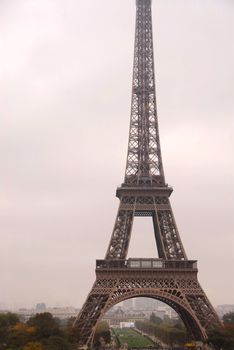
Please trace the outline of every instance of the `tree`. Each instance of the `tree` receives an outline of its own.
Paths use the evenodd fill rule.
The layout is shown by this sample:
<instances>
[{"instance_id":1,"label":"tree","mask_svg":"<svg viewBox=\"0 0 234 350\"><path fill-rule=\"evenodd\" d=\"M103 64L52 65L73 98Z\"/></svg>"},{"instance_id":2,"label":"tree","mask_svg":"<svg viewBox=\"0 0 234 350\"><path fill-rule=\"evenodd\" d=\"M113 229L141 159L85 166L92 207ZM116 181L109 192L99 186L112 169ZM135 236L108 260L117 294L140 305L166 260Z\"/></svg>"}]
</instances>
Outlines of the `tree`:
<instances>
[{"instance_id":1,"label":"tree","mask_svg":"<svg viewBox=\"0 0 234 350\"><path fill-rule=\"evenodd\" d=\"M153 323L149 321L137 321L135 322L136 328L150 335L153 335L160 339L163 342L167 344L171 344L175 343L180 344L185 342L186 338L186 332L185 328L181 328L181 325L177 326L178 322L178 320L175 321L171 320L168 323L168 319L162 321L159 325Z\"/></svg>"},{"instance_id":2,"label":"tree","mask_svg":"<svg viewBox=\"0 0 234 350\"><path fill-rule=\"evenodd\" d=\"M59 327L59 323L58 319L54 318L50 313L47 312L43 313L37 314L29 319L27 323L30 327L31 326L35 327L36 331L36 339L40 339L47 338L51 336L59 336L61 335L61 331Z\"/></svg>"},{"instance_id":3,"label":"tree","mask_svg":"<svg viewBox=\"0 0 234 350\"><path fill-rule=\"evenodd\" d=\"M162 319L160 317L156 316L154 312L152 312L150 316L150 322L151 322L158 325L162 323Z\"/></svg>"},{"instance_id":4,"label":"tree","mask_svg":"<svg viewBox=\"0 0 234 350\"><path fill-rule=\"evenodd\" d=\"M99 348L101 346L105 343L110 343L111 338L110 333L110 331L108 323L104 321L100 321L102 322L98 323L94 337L94 346L95 348Z\"/></svg>"},{"instance_id":5,"label":"tree","mask_svg":"<svg viewBox=\"0 0 234 350\"><path fill-rule=\"evenodd\" d=\"M223 316L223 320L224 324L234 324L234 312L230 312L228 313Z\"/></svg>"},{"instance_id":6,"label":"tree","mask_svg":"<svg viewBox=\"0 0 234 350\"><path fill-rule=\"evenodd\" d=\"M62 337L58 336L50 336L45 342L45 350L69 350L71 349L71 345L67 340Z\"/></svg>"},{"instance_id":7,"label":"tree","mask_svg":"<svg viewBox=\"0 0 234 350\"><path fill-rule=\"evenodd\" d=\"M7 343L8 347L13 348L17 348L23 346L29 342L32 341L35 335L35 327L29 326L25 324L18 322L18 323L8 328L7 337Z\"/></svg>"},{"instance_id":8,"label":"tree","mask_svg":"<svg viewBox=\"0 0 234 350\"><path fill-rule=\"evenodd\" d=\"M234 348L234 326L232 325L228 325L228 326L217 328L210 331L209 336L208 342L212 344L215 348L219 350L220 348L224 350L233 350Z\"/></svg>"},{"instance_id":9,"label":"tree","mask_svg":"<svg viewBox=\"0 0 234 350\"><path fill-rule=\"evenodd\" d=\"M75 320L75 317L70 317L67 322L67 324L64 330L64 334L67 340L71 343L77 344L79 340L79 331L78 327L73 325Z\"/></svg>"},{"instance_id":10,"label":"tree","mask_svg":"<svg viewBox=\"0 0 234 350\"><path fill-rule=\"evenodd\" d=\"M15 325L15 324L19 322L19 318L17 314L8 312L9 313L0 313L0 329L5 326Z\"/></svg>"},{"instance_id":11,"label":"tree","mask_svg":"<svg viewBox=\"0 0 234 350\"><path fill-rule=\"evenodd\" d=\"M17 315L13 313L1 313L0 316L0 347L1 349L1 345L5 344L7 339L8 331L9 328L19 322L19 319Z\"/></svg>"},{"instance_id":12,"label":"tree","mask_svg":"<svg viewBox=\"0 0 234 350\"><path fill-rule=\"evenodd\" d=\"M23 350L43 350L43 345L39 342L30 342L26 344L23 348Z\"/></svg>"}]
</instances>

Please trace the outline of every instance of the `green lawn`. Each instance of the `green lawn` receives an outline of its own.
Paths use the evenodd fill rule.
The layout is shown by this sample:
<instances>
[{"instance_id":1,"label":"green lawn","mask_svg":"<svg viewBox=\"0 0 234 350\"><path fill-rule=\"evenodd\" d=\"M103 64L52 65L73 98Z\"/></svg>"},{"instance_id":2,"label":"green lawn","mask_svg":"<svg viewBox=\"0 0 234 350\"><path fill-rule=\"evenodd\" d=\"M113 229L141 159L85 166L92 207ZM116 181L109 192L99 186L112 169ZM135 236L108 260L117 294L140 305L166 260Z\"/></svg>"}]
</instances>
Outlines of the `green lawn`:
<instances>
[{"instance_id":1,"label":"green lawn","mask_svg":"<svg viewBox=\"0 0 234 350\"><path fill-rule=\"evenodd\" d=\"M154 345L154 343L149 339L141 335L134 330L133 329L125 328L119 329L121 328L114 328L113 331L119 341L121 346L125 343L127 343L129 347L149 347Z\"/></svg>"}]
</instances>

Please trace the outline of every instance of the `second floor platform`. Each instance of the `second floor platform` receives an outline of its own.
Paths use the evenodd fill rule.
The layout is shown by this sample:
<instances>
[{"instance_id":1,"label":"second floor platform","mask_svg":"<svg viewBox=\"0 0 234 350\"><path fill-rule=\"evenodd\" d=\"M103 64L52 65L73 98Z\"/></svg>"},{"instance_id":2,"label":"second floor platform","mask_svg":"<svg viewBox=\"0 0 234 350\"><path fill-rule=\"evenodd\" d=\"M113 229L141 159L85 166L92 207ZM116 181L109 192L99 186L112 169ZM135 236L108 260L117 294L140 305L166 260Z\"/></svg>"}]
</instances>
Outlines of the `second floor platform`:
<instances>
[{"instance_id":1,"label":"second floor platform","mask_svg":"<svg viewBox=\"0 0 234 350\"><path fill-rule=\"evenodd\" d=\"M96 271L105 270L162 270L190 270L197 271L197 260L165 260L157 258L153 259L147 258L130 258L125 260L119 259L114 260L106 259L100 260L96 260Z\"/></svg>"}]
</instances>

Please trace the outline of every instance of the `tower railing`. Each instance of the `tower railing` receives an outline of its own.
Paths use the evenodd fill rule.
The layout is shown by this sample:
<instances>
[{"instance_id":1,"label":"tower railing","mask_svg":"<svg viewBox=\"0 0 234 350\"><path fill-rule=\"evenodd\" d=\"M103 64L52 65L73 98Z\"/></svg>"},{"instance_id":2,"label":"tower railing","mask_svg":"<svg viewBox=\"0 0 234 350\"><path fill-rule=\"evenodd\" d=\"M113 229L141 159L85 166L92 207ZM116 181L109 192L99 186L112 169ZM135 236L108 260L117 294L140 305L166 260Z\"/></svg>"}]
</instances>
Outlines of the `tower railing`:
<instances>
[{"instance_id":1,"label":"tower railing","mask_svg":"<svg viewBox=\"0 0 234 350\"><path fill-rule=\"evenodd\" d=\"M134 270L135 269L188 269L197 270L197 260L166 260L160 259L140 258L131 258L124 260L118 259L120 260L114 259L115 260L107 259L100 259L96 260L96 270L107 269L126 269L124 270L130 269Z\"/></svg>"}]
</instances>

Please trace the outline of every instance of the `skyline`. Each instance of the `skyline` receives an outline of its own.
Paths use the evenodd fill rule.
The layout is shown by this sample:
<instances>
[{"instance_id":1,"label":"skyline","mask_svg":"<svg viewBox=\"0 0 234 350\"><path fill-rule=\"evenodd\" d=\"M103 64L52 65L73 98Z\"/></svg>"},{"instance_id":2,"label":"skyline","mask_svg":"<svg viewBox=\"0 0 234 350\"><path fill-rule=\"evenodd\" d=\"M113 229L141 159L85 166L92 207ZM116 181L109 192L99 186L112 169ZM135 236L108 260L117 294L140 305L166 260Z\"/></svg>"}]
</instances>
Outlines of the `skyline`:
<instances>
[{"instance_id":1,"label":"skyline","mask_svg":"<svg viewBox=\"0 0 234 350\"><path fill-rule=\"evenodd\" d=\"M1 278L3 286L0 296L0 302L4 299L16 304L43 301L81 306L94 280L94 260L104 256L113 227L118 201L114 196L117 185L123 181L128 135L131 90L135 5L133 1L124 2L91 1L87 3L42 1L38 3L21 0L1 3L1 28L4 34L0 46L5 54L1 60L1 141L1 237ZM234 70L233 66L234 46L232 39L234 10L232 2L207 1L207 5L179 0L175 2L153 1L153 17L157 99L162 152L166 180L175 188L171 198L173 210L183 243L189 258L198 260L199 280L213 305L233 303L234 282L232 277L233 255L233 196L234 192L233 135L233 84ZM134 222L129 256L155 256L156 250L151 223L145 218ZM141 230L152 233L147 242L141 241Z\"/></svg>"},{"instance_id":2,"label":"skyline","mask_svg":"<svg viewBox=\"0 0 234 350\"><path fill-rule=\"evenodd\" d=\"M37 305L38 303L34 305L31 305L31 307L24 307L22 304L20 308L12 308L4 307L4 303L0 304L0 311L11 311L9 312L16 311L14 312L21 310L19 309L26 310L36 310L41 313L42 312L48 312L48 310L55 309L70 309L68 308L80 310L82 306L83 305L78 306L68 305L46 305L45 303L45 309L41 310L37 310ZM219 311L221 307L222 308L229 307L234 310L234 304L221 304L219 305L214 305L214 308ZM123 308L123 302L120 303L115 305L113 308L117 308L119 307ZM132 309L133 311L136 310L143 310L142 308L138 308L134 306ZM161 301L160 302L160 303L168 307L172 307L168 305ZM145 299L149 299L146 297L138 297L138 299L140 298ZM44 302L42 301L38 302L44 304ZM223 314L230 312L228 311ZM154 301L158 301L157 299ZM154 310L152 307L152 311ZM132 299L136 299L136 296L135 298Z\"/></svg>"}]
</instances>

